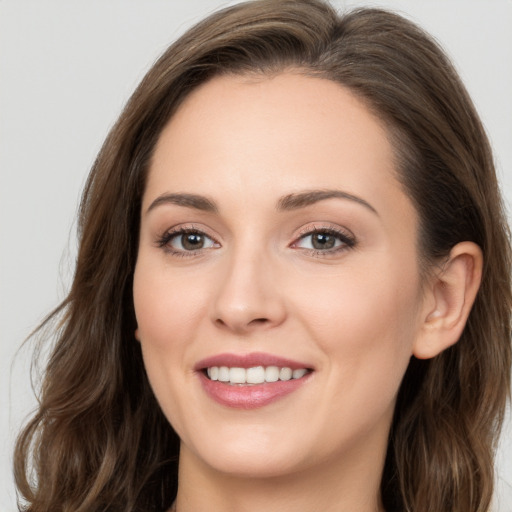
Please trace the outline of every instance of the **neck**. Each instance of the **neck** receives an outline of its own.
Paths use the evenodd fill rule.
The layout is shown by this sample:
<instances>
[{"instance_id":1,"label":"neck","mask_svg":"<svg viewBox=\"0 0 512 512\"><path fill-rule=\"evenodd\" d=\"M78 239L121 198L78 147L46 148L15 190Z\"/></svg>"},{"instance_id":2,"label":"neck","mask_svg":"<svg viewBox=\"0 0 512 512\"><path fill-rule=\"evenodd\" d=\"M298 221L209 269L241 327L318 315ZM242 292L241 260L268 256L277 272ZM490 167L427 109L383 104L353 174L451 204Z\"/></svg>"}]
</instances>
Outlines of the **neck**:
<instances>
[{"instance_id":1,"label":"neck","mask_svg":"<svg viewBox=\"0 0 512 512\"><path fill-rule=\"evenodd\" d=\"M357 449L353 454L346 453L339 461L329 462L321 466L317 465L292 474L259 477L254 475L241 476L220 472L207 465L184 446L181 447L178 494L173 512L262 512L310 512L315 509L324 512L384 512L380 498L380 483L386 446L385 445L378 450L380 464L376 464L375 451L372 457L372 465Z\"/></svg>"}]
</instances>

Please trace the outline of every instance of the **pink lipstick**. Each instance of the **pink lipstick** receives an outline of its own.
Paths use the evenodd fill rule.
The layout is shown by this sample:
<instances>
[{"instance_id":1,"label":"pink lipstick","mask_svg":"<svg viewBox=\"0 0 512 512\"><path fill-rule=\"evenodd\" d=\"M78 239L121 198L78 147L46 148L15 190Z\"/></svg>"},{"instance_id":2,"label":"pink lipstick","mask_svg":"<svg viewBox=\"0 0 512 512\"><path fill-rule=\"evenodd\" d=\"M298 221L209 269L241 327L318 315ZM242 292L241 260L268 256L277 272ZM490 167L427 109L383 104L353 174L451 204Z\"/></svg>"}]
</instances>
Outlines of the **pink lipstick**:
<instances>
[{"instance_id":1,"label":"pink lipstick","mask_svg":"<svg viewBox=\"0 0 512 512\"><path fill-rule=\"evenodd\" d=\"M269 354L261 353L253 353L240 355L227 353L217 355L200 361L194 367L199 377L202 387L210 398L223 405L234 408L250 409L262 407L288 395L298 389L309 380L313 370L309 364Z\"/></svg>"}]
</instances>

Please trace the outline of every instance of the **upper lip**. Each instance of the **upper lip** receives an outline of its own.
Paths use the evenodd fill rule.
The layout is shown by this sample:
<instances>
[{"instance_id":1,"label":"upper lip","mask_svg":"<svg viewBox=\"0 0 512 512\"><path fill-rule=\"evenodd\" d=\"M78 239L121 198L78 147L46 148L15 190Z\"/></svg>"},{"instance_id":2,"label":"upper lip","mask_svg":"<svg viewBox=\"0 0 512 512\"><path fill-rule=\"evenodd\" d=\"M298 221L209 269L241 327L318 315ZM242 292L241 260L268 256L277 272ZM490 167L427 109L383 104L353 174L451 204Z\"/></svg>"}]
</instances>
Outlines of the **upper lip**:
<instances>
[{"instance_id":1,"label":"upper lip","mask_svg":"<svg viewBox=\"0 0 512 512\"><path fill-rule=\"evenodd\" d=\"M210 367L217 367L224 366L231 367L248 368L260 366L266 366L288 367L293 370L305 368L312 369L309 364L271 354L256 352L244 354L224 353L219 354L200 360L194 367L195 371L200 371Z\"/></svg>"}]
</instances>

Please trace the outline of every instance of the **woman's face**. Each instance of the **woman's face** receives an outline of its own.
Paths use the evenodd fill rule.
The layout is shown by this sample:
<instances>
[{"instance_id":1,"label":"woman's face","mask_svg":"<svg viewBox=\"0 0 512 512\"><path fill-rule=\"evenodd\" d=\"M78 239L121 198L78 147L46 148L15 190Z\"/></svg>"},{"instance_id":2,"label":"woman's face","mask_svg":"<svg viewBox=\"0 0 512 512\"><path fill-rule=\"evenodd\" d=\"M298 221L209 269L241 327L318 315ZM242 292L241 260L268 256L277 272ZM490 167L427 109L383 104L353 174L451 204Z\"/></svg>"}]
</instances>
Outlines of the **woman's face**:
<instances>
[{"instance_id":1,"label":"woman's face","mask_svg":"<svg viewBox=\"0 0 512 512\"><path fill-rule=\"evenodd\" d=\"M330 81L285 72L272 78L228 76L216 78L194 91L180 107L160 136L151 165L141 211L140 244L134 279L134 301L145 366L155 394L165 414L183 442L181 456L217 471L255 476L281 475L327 465L382 464L396 395L419 332L423 313L416 241L418 220L415 210L397 180L392 150L383 127L350 92Z\"/></svg>"}]
</instances>

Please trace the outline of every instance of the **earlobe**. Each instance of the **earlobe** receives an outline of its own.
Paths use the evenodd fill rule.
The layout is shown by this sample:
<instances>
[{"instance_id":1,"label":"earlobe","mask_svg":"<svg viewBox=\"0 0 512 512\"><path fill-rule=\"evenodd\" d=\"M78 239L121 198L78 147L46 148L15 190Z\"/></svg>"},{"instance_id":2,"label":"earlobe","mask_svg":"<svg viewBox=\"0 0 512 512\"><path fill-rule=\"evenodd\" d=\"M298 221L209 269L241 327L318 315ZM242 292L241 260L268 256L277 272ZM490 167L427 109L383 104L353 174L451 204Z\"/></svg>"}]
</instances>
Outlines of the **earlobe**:
<instances>
[{"instance_id":1,"label":"earlobe","mask_svg":"<svg viewBox=\"0 0 512 512\"><path fill-rule=\"evenodd\" d=\"M139 330L137 327L134 332L135 339L140 342L141 341L140 339Z\"/></svg>"},{"instance_id":2,"label":"earlobe","mask_svg":"<svg viewBox=\"0 0 512 512\"><path fill-rule=\"evenodd\" d=\"M434 357L450 346L457 342L462 333L480 285L483 265L482 251L478 245L472 242L461 242L452 248L448 258L439 272L434 275L427 291L428 296L425 300L421 330L413 348L413 355L420 359L426 359Z\"/></svg>"}]
</instances>

